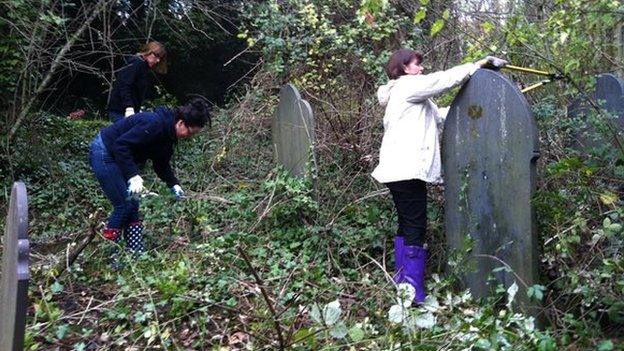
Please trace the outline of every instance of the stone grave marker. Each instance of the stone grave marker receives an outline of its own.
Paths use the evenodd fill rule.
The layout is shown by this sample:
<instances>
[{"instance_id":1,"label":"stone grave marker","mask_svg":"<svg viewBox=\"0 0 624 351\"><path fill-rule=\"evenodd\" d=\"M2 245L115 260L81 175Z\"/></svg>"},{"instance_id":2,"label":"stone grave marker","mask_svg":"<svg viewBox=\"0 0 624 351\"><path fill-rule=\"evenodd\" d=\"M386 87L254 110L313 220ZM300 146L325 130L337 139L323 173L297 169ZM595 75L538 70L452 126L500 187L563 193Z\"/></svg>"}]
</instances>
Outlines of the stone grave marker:
<instances>
[{"instance_id":1,"label":"stone grave marker","mask_svg":"<svg viewBox=\"0 0 624 351\"><path fill-rule=\"evenodd\" d=\"M492 70L480 69L461 89L449 110L445 124L442 150L445 191L445 224L448 243L451 249L463 251L471 238L474 245L469 257L469 264L476 267L476 272L466 274L463 281L476 297L485 297L493 287L488 285L487 277L493 275L496 281L509 288L515 281L519 288L516 298L523 310L531 312L523 283L529 287L536 284L538 268L537 240L531 201L535 186L535 163L539 155L537 127L526 99L517 87L500 73ZM513 271L493 270L507 264Z\"/></svg>"},{"instance_id":2,"label":"stone grave marker","mask_svg":"<svg viewBox=\"0 0 624 351\"><path fill-rule=\"evenodd\" d=\"M624 23L620 22L617 26L615 31L616 31L615 35L616 41L617 50L618 54L617 55L620 62L624 62ZM624 69L620 68L619 74L624 75Z\"/></svg>"},{"instance_id":3,"label":"stone grave marker","mask_svg":"<svg viewBox=\"0 0 624 351\"><path fill-rule=\"evenodd\" d=\"M29 243L27 235L28 223L28 209L26 189L24 183L18 181L13 185L3 241L2 272L0 291L0 351L23 350L26 316L28 300L29 265Z\"/></svg>"},{"instance_id":4,"label":"stone grave marker","mask_svg":"<svg viewBox=\"0 0 624 351\"><path fill-rule=\"evenodd\" d=\"M619 133L624 132L624 80L610 73L605 73L597 76L596 81L595 90L590 97L613 117L611 125L617 128ZM572 118L578 118L582 122L586 124L574 137L573 147L578 150L582 150L591 147L597 147L610 145L611 143L608 136L598 134L594 126L590 123L589 119L590 113L595 113L594 109L587 105L587 102L577 98L568 108L568 116Z\"/></svg>"},{"instance_id":5,"label":"stone grave marker","mask_svg":"<svg viewBox=\"0 0 624 351\"><path fill-rule=\"evenodd\" d=\"M308 102L302 99L297 89L291 84L285 84L280 91L280 101L273 120L272 129L275 159L294 175L298 177L305 177L306 165L309 161L315 163L315 159L313 147L315 142L314 121L312 110Z\"/></svg>"},{"instance_id":6,"label":"stone grave marker","mask_svg":"<svg viewBox=\"0 0 624 351\"><path fill-rule=\"evenodd\" d=\"M614 114L616 123L620 130L624 130L624 80L612 74L605 73L598 76L596 82L596 89L594 99L598 101L598 102L603 101L603 107L610 113Z\"/></svg>"}]
</instances>

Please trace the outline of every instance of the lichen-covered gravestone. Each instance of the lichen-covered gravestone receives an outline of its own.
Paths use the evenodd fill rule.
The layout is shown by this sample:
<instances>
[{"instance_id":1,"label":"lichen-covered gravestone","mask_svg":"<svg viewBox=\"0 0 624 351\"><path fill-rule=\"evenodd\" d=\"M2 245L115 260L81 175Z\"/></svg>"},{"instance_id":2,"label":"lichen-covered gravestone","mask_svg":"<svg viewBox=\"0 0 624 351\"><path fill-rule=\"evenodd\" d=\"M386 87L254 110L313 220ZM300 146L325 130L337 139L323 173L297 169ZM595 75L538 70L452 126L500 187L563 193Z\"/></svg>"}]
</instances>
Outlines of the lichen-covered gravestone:
<instances>
[{"instance_id":1,"label":"lichen-covered gravestone","mask_svg":"<svg viewBox=\"0 0 624 351\"><path fill-rule=\"evenodd\" d=\"M0 291L0 351L23 350L26 314L28 301L27 295L28 291L29 271L28 266L29 242L27 237L28 217L27 198L25 184L16 181L13 186L3 241L2 272Z\"/></svg>"},{"instance_id":2,"label":"lichen-covered gravestone","mask_svg":"<svg viewBox=\"0 0 624 351\"><path fill-rule=\"evenodd\" d=\"M531 200L535 185L535 162L539 156L537 128L527 102L518 88L501 74L491 70L480 69L461 89L448 112L443 137L443 162L445 189L445 223L448 242L451 249L464 251L470 245L474 245L469 257L469 265L476 268L476 272L466 274L464 282L476 297L486 297L493 287L488 284L488 276L493 275L498 282L509 288L515 281L519 288L516 298L526 312L531 307L526 296L525 284L529 287L536 283L538 264L537 242ZM513 272L497 268L508 266Z\"/></svg>"},{"instance_id":3,"label":"lichen-covered gravestone","mask_svg":"<svg viewBox=\"0 0 624 351\"><path fill-rule=\"evenodd\" d=\"M298 177L305 177L306 165L309 162L315 163L313 148L315 142L314 125L314 120L312 110L308 102L302 99L296 88L291 84L287 84L280 90L280 101L273 120L272 129L275 159L294 175Z\"/></svg>"},{"instance_id":4,"label":"lichen-covered gravestone","mask_svg":"<svg viewBox=\"0 0 624 351\"><path fill-rule=\"evenodd\" d=\"M616 123L620 131L624 130L624 80L612 74L602 74L597 77L596 84L596 89L594 99L603 103L601 106L615 117Z\"/></svg>"},{"instance_id":5,"label":"lichen-covered gravestone","mask_svg":"<svg viewBox=\"0 0 624 351\"><path fill-rule=\"evenodd\" d=\"M590 98L600 105L604 112L607 112L611 120L610 126L616 128L615 132L621 135L624 130L624 80L610 73L605 73L596 77L596 81L595 90ZM588 106L586 101L577 98L568 108L568 113L569 117L578 119L577 123L582 124L575 135L575 139L572 146L576 149L610 147L611 142L606 139L611 137L598 131L590 119L592 115L596 113L592 108ZM604 122L604 119L599 118L597 122Z\"/></svg>"}]
</instances>

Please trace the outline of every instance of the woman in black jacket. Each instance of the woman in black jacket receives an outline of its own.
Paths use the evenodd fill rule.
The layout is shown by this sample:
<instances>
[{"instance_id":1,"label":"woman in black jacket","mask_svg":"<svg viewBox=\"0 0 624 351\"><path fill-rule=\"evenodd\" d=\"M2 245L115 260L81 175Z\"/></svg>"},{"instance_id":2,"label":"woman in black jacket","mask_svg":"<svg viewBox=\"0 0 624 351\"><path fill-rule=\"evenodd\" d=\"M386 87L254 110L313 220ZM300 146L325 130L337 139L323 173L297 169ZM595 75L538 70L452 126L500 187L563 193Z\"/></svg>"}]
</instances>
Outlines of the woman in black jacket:
<instances>
[{"instance_id":1,"label":"woman in black jacket","mask_svg":"<svg viewBox=\"0 0 624 351\"><path fill-rule=\"evenodd\" d=\"M158 73L165 74L167 70L166 58L167 54L163 45L155 40L144 45L139 53L127 58L124 67L117 72L115 80L108 105L108 111L110 119L114 122L139 112L147 91L150 89L151 83L149 75L151 69Z\"/></svg>"},{"instance_id":2,"label":"woman in black jacket","mask_svg":"<svg viewBox=\"0 0 624 351\"><path fill-rule=\"evenodd\" d=\"M172 190L177 199L185 195L175 175L170 162L177 139L190 137L200 132L205 125L210 123L210 107L202 99L196 99L176 109L160 107L153 112L137 113L129 118L125 118L101 130L92 143L90 151L90 164L106 196L114 207L102 236L119 244L123 231L129 251L138 254L144 253L145 249L142 238L143 226L139 216L139 205L138 198L144 191L143 180L139 174L139 165L144 164L146 160L151 160L156 173Z\"/></svg>"}]
</instances>

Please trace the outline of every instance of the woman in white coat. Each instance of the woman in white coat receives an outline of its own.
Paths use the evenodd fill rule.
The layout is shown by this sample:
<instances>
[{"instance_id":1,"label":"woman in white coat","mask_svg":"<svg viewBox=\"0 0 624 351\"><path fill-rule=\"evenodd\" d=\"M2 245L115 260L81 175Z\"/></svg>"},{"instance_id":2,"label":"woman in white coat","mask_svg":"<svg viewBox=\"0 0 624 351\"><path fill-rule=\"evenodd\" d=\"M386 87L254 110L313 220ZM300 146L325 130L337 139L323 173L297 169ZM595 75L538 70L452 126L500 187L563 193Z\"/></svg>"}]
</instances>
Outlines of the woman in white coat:
<instances>
[{"instance_id":1,"label":"woman in white coat","mask_svg":"<svg viewBox=\"0 0 624 351\"><path fill-rule=\"evenodd\" d=\"M391 56L385 70L391 80L379 88L377 94L379 103L386 108L383 121L384 133L380 150L379 163L371 175L389 188L398 214L398 231L394 241L396 274L395 283L408 283L416 289L415 303L422 303L426 297L424 283L425 263L428 251L423 247L426 228L426 210L427 194L426 183L441 183L441 164L438 129L444 122L448 108L442 109L438 108L431 98L465 82L479 68L488 66L499 68L505 65L506 61L493 57L488 57L474 63L462 64L451 69L423 75L422 54L409 49L400 49Z\"/></svg>"}]
</instances>

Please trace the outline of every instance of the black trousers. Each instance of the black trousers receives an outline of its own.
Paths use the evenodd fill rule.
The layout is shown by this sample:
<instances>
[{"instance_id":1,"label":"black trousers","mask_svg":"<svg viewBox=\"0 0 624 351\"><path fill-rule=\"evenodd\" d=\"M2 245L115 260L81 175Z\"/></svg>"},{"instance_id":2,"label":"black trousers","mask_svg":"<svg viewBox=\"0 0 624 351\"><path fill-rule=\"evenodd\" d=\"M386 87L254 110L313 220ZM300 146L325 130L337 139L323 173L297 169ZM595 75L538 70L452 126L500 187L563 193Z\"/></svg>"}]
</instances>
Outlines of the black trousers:
<instances>
[{"instance_id":1,"label":"black trousers","mask_svg":"<svg viewBox=\"0 0 624 351\"><path fill-rule=\"evenodd\" d=\"M425 181L416 179L386 183L385 184L390 190L397 212L399 225L397 235L404 237L405 245L414 246L422 246L424 242L427 220L426 201L427 203L427 190Z\"/></svg>"}]
</instances>

